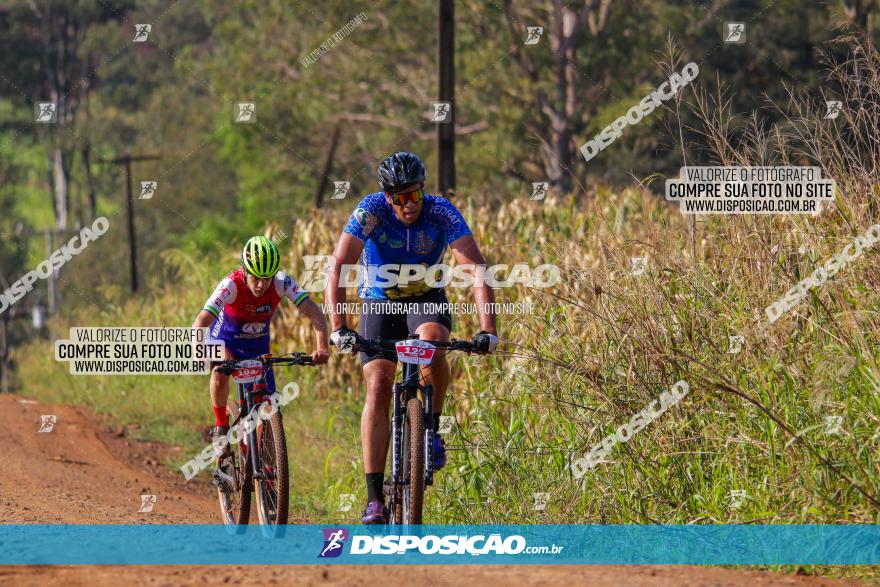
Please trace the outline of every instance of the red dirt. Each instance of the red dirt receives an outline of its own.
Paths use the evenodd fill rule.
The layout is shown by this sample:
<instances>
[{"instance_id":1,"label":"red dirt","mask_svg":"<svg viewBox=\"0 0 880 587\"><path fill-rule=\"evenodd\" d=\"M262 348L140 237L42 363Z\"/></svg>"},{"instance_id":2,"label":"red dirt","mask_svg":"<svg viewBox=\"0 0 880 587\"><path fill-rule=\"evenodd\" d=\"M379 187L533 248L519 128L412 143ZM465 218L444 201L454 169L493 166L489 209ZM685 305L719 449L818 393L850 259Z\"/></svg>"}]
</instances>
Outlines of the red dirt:
<instances>
[{"instance_id":1,"label":"red dirt","mask_svg":"<svg viewBox=\"0 0 880 587\"><path fill-rule=\"evenodd\" d=\"M205 481L186 484L182 477L159 463L178 448L126 439L123 431L107 431L88 409L64 405L43 405L15 395L0 395L0 468L0 523L219 523L218 505ZM676 566L470 566L261 566L65 566L0 566L0 584L28 586L63 585L115 586L124 583L132 585L201 585L209 583L248 584L286 583L332 585L420 584L425 586L508 585L709 586L821 586L853 585L858 583L814 577L784 575L762 571ZM157 497L152 513L138 513L142 494L151 494ZM40 415L56 415L57 419L52 432L40 433Z\"/></svg>"}]
</instances>

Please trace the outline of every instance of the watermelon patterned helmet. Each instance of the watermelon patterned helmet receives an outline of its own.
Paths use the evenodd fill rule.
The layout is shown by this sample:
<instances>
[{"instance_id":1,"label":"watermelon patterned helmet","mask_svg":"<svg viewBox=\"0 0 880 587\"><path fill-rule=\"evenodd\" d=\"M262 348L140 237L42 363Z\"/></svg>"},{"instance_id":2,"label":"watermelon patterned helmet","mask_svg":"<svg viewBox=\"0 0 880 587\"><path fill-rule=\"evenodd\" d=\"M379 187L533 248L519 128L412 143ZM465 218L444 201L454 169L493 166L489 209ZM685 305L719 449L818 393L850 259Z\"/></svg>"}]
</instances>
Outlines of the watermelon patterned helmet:
<instances>
[{"instance_id":1,"label":"watermelon patterned helmet","mask_svg":"<svg viewBox=\"0 0 880 587\"><path fill-rule=\"evenodd\" d=\"M275 275L278 271L280 267L280 254L275 244L264 236L256 236L249 239L245 244L242 253L242 265L247 272L259 278L269 278Z\"/></svg>"}]
</instances>

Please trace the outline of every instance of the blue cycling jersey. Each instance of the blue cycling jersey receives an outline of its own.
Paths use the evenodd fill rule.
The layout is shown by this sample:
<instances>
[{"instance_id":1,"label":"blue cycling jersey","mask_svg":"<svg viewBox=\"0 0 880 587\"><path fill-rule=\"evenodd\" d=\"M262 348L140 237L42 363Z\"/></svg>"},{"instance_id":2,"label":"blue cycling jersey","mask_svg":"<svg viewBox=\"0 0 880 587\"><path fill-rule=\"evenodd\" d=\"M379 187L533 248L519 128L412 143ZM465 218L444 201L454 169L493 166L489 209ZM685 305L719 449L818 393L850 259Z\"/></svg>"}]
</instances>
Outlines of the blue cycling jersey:
<instances>
[{"instance_id":1,"label":"blue cycling jersey","mask_svg":"<svg viewBox=\"0 0 880 587\"><path fill-rule=\"evenodd\" d=\"M440 263L448 244L463 236L472 234L465 220L457 208L445 198L432 195L425 195L422 211L417 221L408 226L397 218L393 208L382 192L367 195L355 209L343 231L364 242L364 247L360 261L363 271L357 294L364 299L395 299L422 295L433 289L423 281L389 287L389 281L376 271L379 266L421 264L427 267Z\"/></svg>"}]
</instances>

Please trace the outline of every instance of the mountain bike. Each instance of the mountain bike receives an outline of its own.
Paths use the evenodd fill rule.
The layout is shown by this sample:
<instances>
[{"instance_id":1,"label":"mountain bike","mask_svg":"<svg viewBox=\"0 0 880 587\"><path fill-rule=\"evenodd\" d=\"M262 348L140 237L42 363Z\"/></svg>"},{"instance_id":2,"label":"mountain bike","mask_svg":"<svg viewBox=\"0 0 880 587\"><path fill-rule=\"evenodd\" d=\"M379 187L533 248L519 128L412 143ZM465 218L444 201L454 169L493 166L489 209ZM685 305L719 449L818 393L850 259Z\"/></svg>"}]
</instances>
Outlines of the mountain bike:
<instances>
[{"instance_id":1,"label":"mountain bike","mask_svg":"<svg viewBox=\"0 0 880 587\"><path fill-rule=\"evenodd\" d=\"M275 409L267 392L266 373L270 367L312 364L311 357L304 353L293 353L276 357L265 355L255 359L226 360L214 363L217 370L232 377L238 389L237 415L230 413L230 435L234 442L214 472L214 483L217 488L222 517L225 524L243 533L249 521L252 490L256 496L258 517L263 533L269 537L281 535L288 519L288 500L289 482L287 449L280 409Z\"/></svg>"},{"instance_id":2,"label":"mountain bike","mask_svg":"<svg viewBox=\"0 0 880 587\"><path fill-rule=\"evenodd\" d=\"M420 340L418 335L412 335L406 340L365 339L357 335L355 350L360 349L379 351L394 349L402 368L401 379L393 384L393 399L391 420L392 464L389 507L391 524L422 524L424 488L433 484L434 467L433 456L434 426L425 424L434 420L429 417L433 412L433 387L429 384L423 386L420 379L420 367L430 364L438 348L469 353L478 352L470 341L452 339L448 341L434 341Z\"/></svg>"}]
</instances>

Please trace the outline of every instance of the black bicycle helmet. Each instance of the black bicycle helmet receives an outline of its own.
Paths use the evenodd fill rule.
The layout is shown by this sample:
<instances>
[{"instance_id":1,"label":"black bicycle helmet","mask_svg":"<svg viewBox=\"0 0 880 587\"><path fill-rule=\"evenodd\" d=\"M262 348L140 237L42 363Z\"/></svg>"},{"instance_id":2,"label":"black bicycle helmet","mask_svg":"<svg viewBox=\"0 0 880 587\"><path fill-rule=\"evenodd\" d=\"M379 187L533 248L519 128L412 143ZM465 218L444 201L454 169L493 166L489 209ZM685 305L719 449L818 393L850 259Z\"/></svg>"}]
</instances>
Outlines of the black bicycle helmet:
<instances>
[{"instance_id":1,"label":"black bicycle helmet","mask_svg":"<svg viewBox=\"0 0 880 587\"><path fill-rule=\"evenodd\" d=\"M421 160L416 154L409 152L397 152L386 158L378 167L378 178L384 191L392 192L406 185L419 182L424 182L426 175L425 168Z\"/></svg>"}]
</instances>

